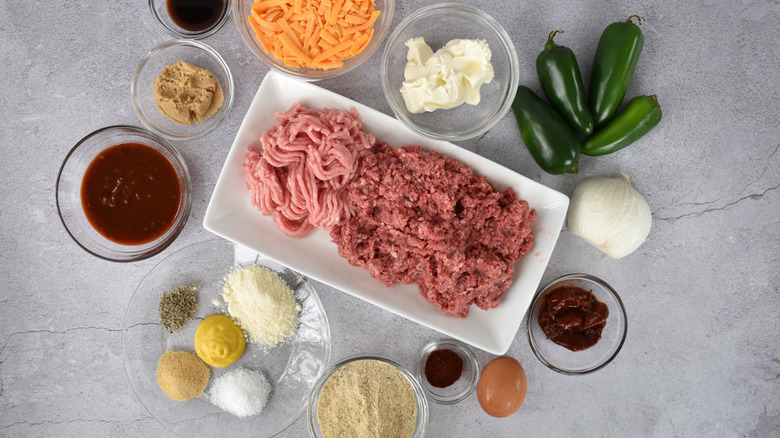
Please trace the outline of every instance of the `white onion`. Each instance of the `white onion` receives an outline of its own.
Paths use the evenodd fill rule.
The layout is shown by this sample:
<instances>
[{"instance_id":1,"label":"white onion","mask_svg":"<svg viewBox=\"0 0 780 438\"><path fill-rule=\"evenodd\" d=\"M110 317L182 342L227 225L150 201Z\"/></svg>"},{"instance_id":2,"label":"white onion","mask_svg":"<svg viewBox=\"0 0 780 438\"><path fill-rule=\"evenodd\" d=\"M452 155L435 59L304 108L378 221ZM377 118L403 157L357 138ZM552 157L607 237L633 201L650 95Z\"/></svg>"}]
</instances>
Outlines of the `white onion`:
<instances>
[{"instance_id":1,"label":"white onion","mask_svg":"<svg viewBox=\"0 0 780 438\"><path fill-rule=\"evenodd\" d=\"M651 227L651 210L643 196L631 186L628 175L622 172L622 178L596 177L584 181L574 190L567 216L568 229L571 233L580 237L614 259L619 259L633 252L646 240Z\"/></svg>"}]
</instances>

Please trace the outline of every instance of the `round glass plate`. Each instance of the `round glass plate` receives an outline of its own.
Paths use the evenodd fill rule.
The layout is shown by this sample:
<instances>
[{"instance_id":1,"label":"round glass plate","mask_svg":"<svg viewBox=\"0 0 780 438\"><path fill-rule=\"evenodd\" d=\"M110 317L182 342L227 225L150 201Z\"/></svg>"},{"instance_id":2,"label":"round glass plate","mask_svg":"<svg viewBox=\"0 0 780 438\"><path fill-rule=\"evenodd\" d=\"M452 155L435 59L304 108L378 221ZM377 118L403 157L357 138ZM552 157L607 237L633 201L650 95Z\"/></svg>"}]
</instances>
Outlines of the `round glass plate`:
<instances>
[{"instance_id":1,"label":"round glass plate","mask_svg":"<svg viewBox=\"0 0 780 438\"><path fill-rule=\"evenodd\" d=\"M123 327L123 360L131 387L146 410L163 425L176 434L187 437L207 437L220 436L228 432L231 437L271 437L286 429L304 413L311 390L329 365L331 342L328 320L317 293L309 281L296 272L224 239L196 243L174 252L153 268L137 288L128 307ZM221 298L223 279L232 268L250 264L264 266L278 273L289 285L302 308L295 337L275 347L267 348L247 343L245 354L234 364L224 368L210 367L211 379L202 396L186 401L175 401L163 393L157 383L156 370L159 359L166 350L182 350L194 353L194 333L200 321L212 314L227 314ZM209 402L207 395L215 378L237 367L242 367L262 371L273 385L267 403L259 415L243 419L226 412ZM160 295L182 285L198 285L198 306L195 318L171 334L160 324L159 303Z\"/></svg>"}]
</instances>

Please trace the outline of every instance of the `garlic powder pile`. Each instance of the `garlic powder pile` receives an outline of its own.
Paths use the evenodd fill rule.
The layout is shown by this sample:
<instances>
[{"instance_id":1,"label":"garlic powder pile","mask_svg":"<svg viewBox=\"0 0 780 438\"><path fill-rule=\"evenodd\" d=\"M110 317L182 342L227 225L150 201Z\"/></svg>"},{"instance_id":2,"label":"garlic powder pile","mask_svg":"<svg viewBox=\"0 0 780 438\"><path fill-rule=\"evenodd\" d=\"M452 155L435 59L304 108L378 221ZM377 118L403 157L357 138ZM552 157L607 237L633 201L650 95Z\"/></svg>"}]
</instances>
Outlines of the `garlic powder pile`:
<instances>
[{"instance_id":1,"label":"garlic powder pile","mask_svg":"<svg viewBox=\"0 0 780 438\"><path fill-rule=\"evenodd\" d=\"M295 301L293 293L284 280L271 270L257 265L250 265L233 270L225 277L222 297L227 306L228 313L233 319L245 332L249 341L267 346L274 346L291 337L295 332L301 306Z\"/></svg>"}]
</instances>

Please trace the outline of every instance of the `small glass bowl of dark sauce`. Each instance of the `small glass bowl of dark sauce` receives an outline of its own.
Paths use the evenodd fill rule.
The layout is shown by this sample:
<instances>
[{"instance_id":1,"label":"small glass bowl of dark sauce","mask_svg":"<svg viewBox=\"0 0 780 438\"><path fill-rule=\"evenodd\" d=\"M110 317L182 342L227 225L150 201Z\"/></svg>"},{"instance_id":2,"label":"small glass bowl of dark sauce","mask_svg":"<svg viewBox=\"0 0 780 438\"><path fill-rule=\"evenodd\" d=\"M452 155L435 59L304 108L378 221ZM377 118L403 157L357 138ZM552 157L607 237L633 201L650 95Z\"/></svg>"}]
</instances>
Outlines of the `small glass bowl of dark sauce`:
<instances>
[{"instance_id":1,"label":"small glass bowl of dark sauce","mask_svg":"<svg viewBox=\"0 0 780 438\"><path fill-rule=\"evenodd\" d=\"M586 274L569 274L554 280L537 292L526 319L529 342L535 355L544 365L557 372L568 375L578 375L593 372L607 365L617 356L625 340L627 329L627 322L625 308L617 292L606 282L594 276Z\"/></svg>"},{"instance_id":2,"label":"small glass bowl of dark sauce","mask_svg":"<svg viewBox=\"0 0 780 438\"><path fill-rule=\"evenodd\" d=\"M167 32L176 37L180 38L199 39L207 37L215 33L223 26L230 16L230 0L149 0L149 6L156 20Z\"/></svg>"}]
</instances>

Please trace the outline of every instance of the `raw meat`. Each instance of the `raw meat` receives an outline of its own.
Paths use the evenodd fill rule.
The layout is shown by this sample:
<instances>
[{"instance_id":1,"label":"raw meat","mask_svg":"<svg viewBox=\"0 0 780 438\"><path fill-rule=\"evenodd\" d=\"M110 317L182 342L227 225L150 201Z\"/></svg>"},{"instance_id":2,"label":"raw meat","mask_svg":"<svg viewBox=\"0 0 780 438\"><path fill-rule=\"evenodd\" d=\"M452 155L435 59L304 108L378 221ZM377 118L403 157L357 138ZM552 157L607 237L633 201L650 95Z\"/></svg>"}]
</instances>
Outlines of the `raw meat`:
<instances>
[{"instance_id":1,"label":"raw meat","mask_svg":"<svg viewBox=\"0 0 780 438\"><path fill-rule=\"evenodd\" d=\"M443 311L462 318L467 317L472 303L483 309L497 308L503 293L512 282L514 263L533 248L532 224L537 216L526 201L519 200L511 187L500 193L483 176L477 175L468 167L437 152L424 150L419 145L396 148L377 142L374 153L362 158L353 179L348 186L348 198L356 211L349 219L331 228L331 237L338 246L338 253L352 264L366 268L375 279L389 286L399 282L406 284L418 283L423 296Z\"/></svg>"},{"instance_id":2,"label":"raw meat","mask_svg":"<svg viewBox=\"0 0 780 438\"><path fill-rule=\"evenodd\" d=\"M262 134L262 150L249 148L243 165L248 187L252 193L252 204L265 214L272 216L277 226L288 235L298 238L307 236L316 226L328 230L335 225L349 218L353 212L346 200L346 185L354 174L359 156L368 152L376 140L372 135L365 133L358 112L353 108L351 112L335 109L316 110L302 107L297 102L286 112L277 114L277 124Z\"/></svg>"}]
</instances>

